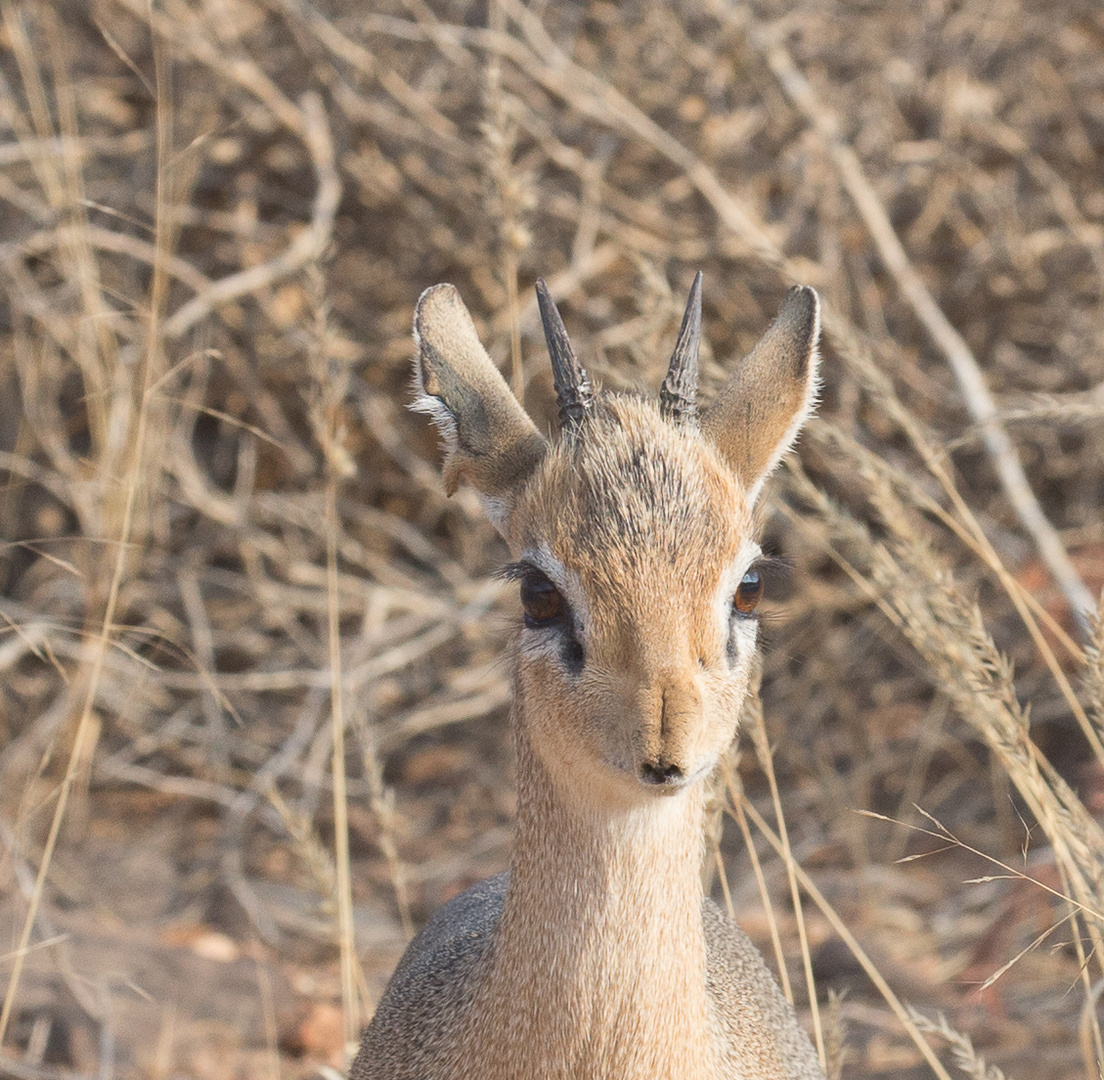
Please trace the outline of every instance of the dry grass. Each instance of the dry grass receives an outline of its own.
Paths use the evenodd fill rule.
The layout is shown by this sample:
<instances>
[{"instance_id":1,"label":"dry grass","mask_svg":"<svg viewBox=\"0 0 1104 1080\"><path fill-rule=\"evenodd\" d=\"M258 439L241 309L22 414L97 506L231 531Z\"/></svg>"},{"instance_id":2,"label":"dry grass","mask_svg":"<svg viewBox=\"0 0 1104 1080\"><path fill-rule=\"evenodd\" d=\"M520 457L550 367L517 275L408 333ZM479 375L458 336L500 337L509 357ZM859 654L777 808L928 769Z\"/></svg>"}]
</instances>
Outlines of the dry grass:
<instances>
[{"instance_id":1,"label":"dry grass","mask_svg":"<svg viewBox=\"0 0 1104 1080\"><path fill-rule=\"evenodd\" d=\"M827 302L822 414L771 491L764 534L794 572L777 584L759 704L749 706L747 752L730 763L714 829L716 884L752 934L786 964L799 1008L818 986L818 1036L837 1076L1099 1078L1104 1060L1098 999L1104 973L1104 614L1090 610L1104 582L1104 18L1095 4L754 4L438 4L401 0L362 7L296 0L103 0L52 4L1 0L0 46L0 578L0 1076L293 1076L340 1064L412 927L454 892L506 863L512 804L502 649L516 600L492 575L504 554L469 493L444 499L428 425L406 413L411 308L422 288L446 279L460 286L489 346L542 424L550 421L550 384L530 285L545 276L592 371L609 387L655 386L694 270L705 271L705 391L764 328L791 279L815 284Z\"/></svg>"}]
</instances>

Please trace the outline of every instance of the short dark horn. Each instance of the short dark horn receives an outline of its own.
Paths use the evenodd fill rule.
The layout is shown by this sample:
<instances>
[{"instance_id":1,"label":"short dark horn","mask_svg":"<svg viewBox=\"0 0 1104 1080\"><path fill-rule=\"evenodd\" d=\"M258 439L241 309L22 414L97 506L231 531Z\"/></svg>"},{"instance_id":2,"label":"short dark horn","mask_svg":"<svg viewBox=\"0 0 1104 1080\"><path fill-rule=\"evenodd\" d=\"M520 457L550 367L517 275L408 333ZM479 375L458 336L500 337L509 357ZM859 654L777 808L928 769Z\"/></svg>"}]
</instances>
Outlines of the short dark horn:
<instances>
[{"instance_id":1,"label":"short dark horn","mask_svg":"<svg viewBox=\"0 0 1104 1080\"><path fill-rule=\"evenodd\" d=\"M578 427L593 398L593 391L586 372L579 362L571 345L561 317L544 281L541 277L536 283L538 302L545 336L551 360L558 403L561 431L572 431Z\"/></svg>"},{"instance_id":2,"label":"short dark horn","mask_svg":"<svg viewBox=\"0 0 1104 1080\"><path fill-rule=\"evenodd\" d=\"M668 372L660 389L660 405L662 414L676 424L695 423L697 414L696 395L698 376L702 312L701 308L703 275L700 270L695 277L670 363Z\"/></svg>"}]
</instances>

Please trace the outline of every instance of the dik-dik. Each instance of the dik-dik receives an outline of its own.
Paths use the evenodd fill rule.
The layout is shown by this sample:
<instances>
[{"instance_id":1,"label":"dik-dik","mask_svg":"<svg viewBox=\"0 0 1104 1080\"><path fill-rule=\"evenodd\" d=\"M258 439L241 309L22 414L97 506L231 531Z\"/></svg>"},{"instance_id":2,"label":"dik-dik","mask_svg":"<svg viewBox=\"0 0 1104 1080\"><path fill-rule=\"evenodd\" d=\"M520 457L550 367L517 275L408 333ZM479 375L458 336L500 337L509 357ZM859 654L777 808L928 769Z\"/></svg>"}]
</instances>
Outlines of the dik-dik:
<instances>
[{"instance_id":1,"label":"dik-dik","mask_svg":"<svg viewBox=\"0 0 1104 1080\"><path fill-rule=\"evenodd\" d=\"M791 446L813 405L817 380L818 299L810 287L791 288L774 323L702 413L695 405L701 314L701 274L697 276L659 400L594 391L542 281L537 292L559 401L560 432L547 440L514 397L486 353L455 287L440 284L421 295L415 315L417 399L414 408L431 416L445 443L444 481L448 492L470 483L510 549L523 612L513 643L518 822L510 872L477 884L442 908L409 947L380 1002L351 1070L352 1080L818 1080L825 1076L807 1037L748 937L701 893L706 782L733 739L755 649L761 581L751 512L768 475Z\"/></svg>"}]
</instances>

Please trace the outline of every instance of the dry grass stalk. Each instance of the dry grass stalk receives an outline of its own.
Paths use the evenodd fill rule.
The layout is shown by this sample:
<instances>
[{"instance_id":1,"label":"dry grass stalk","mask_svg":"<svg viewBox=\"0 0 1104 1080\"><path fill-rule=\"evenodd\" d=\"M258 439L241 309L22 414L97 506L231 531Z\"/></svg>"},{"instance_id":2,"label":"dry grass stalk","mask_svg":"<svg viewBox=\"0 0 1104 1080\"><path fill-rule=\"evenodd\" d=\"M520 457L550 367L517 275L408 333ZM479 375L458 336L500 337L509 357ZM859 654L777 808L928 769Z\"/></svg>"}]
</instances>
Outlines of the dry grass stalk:
<instances>
[{"instance_id":1,"label":"dry grass stalk","mask_svg":"<svg viewBox=\"0 0 1104 1080\"><path fill-rule=\"evenodd\" d=\"M782 988L788 1000L794 1004L793 992L775 910L771 901L760 858L743 810L744 796L738 772L734 761L726 760L721 766L725 789L729 793L728 806L736 821L753 869L758 891L767 920L776 964ZM753 694L745 708L762 708L758 696ZM735 919L736 913L729 904L729 913Z\"/></svg>"},{"instance_id":2,"label":"dry grass stalk","mask_svg":"<svg viewBox=\"0 0 1104 1080\"><path fill-rule=\"evenodd\" d=\"M300 858L312 877L320 893L330 901L332 909L336 910L338 893L338 874L334 858L315 833L311 819L306 815L297 811L286 802L276 787L271 786L266 793L266 797L278 815ZM340 915L337 920L339 942L341 932Z\"/></svg>"},{"instance_id":3,"label":"dry grass stalk","mask_svg":"<svg viewBox=\"0 0 1104 1080\"><path fill-rule=\"evenodd\" d=\"M1089 640L1085 648L1086 661L1082 677L1082 692L1098 732L1104 733L1104 596L1103 594L1096 614L1091 621Z\"/></svg>"},{"instance_id":4,"label":"dry grass stalk","mask_svg":"<svg viewBox=\"0 0 1104 1080\"><path fill-rule=\"evenodd\" d=\"M1097 1075L1104 1075L1104 1046L1102 1042L1100 1025L1097 1011L1102 992L1104 992L1104 979L1097 979L1088 989L1082 1008L1079 1027L1079 1037L1082 1055L1086 1063L1094 1062ZM1082 970L1087 972L1087 966L1083 962Z\"/></svg>"},{"instance_id":5,"label":"dry grass stalk","mask_svg":"<svg viewBox=\"0 0 1104 1080\"><path fill-rule=\"evenodd\" d=\"M847 1059L846 1028L842 1010L843 997L837 991L830 991L825 1017L827 1069L828 1080L842 1080Z\"/></svg>"},{"instance_id":6,"label":"dry grass stalk","mask_svg":"<svg viewBox=\"0 0 1104 1080\"><path fill-rule=\"evenodd\" d=\"M514 162L518 126L510 114L510 106L501 84L501 61L495 53L489 53L485 73L485 118L481 127L486 145L488 183L491 193L487 216L497 230L502 263L502 276L506 292L506 311L510 326L510 385L519 399L524 400L525 378L522 363L518 290L518 262L532 239L524 224L523 214L535 204L530 181ZM502 7L495 1L489 5L490 29L501 33L506 23Z\"/></svg>"},{"instance_id":7,"label":"dry grass stalk","mask_svg":"<svg viewBox=\"0 0 1104 1080\"><path fill-rule=\"evenodd\" d=\"M942 523L1000 576L1002 583L1015 604L1097 760L1104 764L1104 743L1093 727L1054 651L1040 630L1040 624L1062 643L1067 653L1078 663L1084 662L1085 654L1050 614L1013 579L974 521L951 478L942 465L932 468L945 490L952 493L959 514L967 519L965 524L929 497L903 472L897 469L830 424L819 424L809 430L811 437L822 441L841 451L845 456L860 459L867 474L879 476L886 490L892 489L896 497ZM883 401L896 400L895 413L903 415L905 411L890 389L882 383L878 388L878 398ZM919 432L913 432L918 445L925 446L928 440Z\"/></svg>"},{"instance_id":8,"label":"dry grass stalk","mask_svg":"<svg viewBox=\"0 0 1104 1080\"><path fill-rule=\"evenodd\" d=\"M118 358L112 343L105 356L99 352L105 338L77 347L78 362L89 393L101 402L113 399L121 414L114 417L116 427L131 435L130 441L110 442L104 437L92 444L99 452L102 479L108 492L117 470L123 475L121 512L117 521L110 513L102 525L117 537L113 561L105 548L104 569L110 570L110 581L98 615L99 628L93 631L95 615L88 620L89 637L78 684L83 697L66 769L57 793L57 800L0 1013L0 1047L4 1042L18 993L24 962L73 788L88 772L99 732L99 722L93 711L113 633L120 592L129 567L136 512L143 485L158 466L147 461L149 425L150 390L158 373L160 323L166 284L161 257L156 258L150 293L146 346L136 393L126 386L110 394L100 378L101 365L114 376ZM20 20L11 7L5 7L5 21L14 42L31 105L40 128L51 128L49 109L28 38ZM73 254L85 317L93 327L103 325L100 290L87 247L81 244ZM46 14L45 31L52 40L55 72L62 87L70 86L64 66L67 54L59 24ZM167 168L167 145L171 124L171 106L162 94L158 98L159 164ZM72 100L64 90L58 105L67 137L76 135ZM71 212L79 215L84 205L78 172L67 176ZM158 223L164 204L161 188L155 212L155 238L159 236ZM63 205L59 184L48 181L49 188ZM93 436L97 429L95 408L89 415ZM116 502L108 495L107 506Z\"/></svg>"},{"instance_id":9,"label":"dry grass stalk","mask_svg":"<svg viewBox=\"0 0 1104 1080\"><path fill-rule=\"evenodd\" d=\"M976 1052L969 1037L952 1027L944 1015L939 1013L937 1020L933 1020L914 1007L909 1005L909 1014L920 1031L940 1036L950 1044L956 1066L973 1080L1005 1080L1006 1074L995 1066L987 1065L983 1057Z\"/></svg>"},{"instance_id":10,"label":"dry grass stalk","mask_svg":"<svg viewBox=\"0 0 1104 1080\"><path fill-rule=\"evenodd\" d=\"M908 514L880 473L868 468L865 460L851 462L870 489L872 502L895 537L889 545L874 541L867 530L806 481L795 481L803 496L813 501L841 541L858 547L869 562L868 571L882 598L897 614L904 632L933 667L965 719L974 724L999 756L1056 845L1075 843L1070 865L1082 867L1078 875L1093 892L1101 887L1099 867L1104 867L1104 835L1075 795L1041 757L1030 738L1028 720L1017 697L1009 664L994 646L976 605L965 602L951 575L916 531L916 519ZM1099 868L1085 879L1091 866Z\"/></svg>"},{"instance_id":11,"label":"dry grass stalk","mask_svg":"<svg viewBox=\"0 0 1104 1080\"><path fill-rule=\"evenodd\" d=\"M796 872L797 864L792 852L768 735L761 705L758 701L758 686L753 683L748 696L755 700L744 711L744 717L751 720L750 731L743 729L750 735L760 766L768 780L778 833L782 847L782 857L787 871L793 908L798 932L808 1000L811 1013L817 1049L822 1066L827 1066L825 1035L821 1019L817 991L812 969L812 959Z\"/></svg>"},{"instance_id":12,"label":"dry grass stalk","mask_svg":"<svg viewBox=\"0 0 1104 1080\"><path fill-rule=\"evenodd\" d=\"M1104 908L1104 834L1079 799L1045 759L1030 738L1030 724L1015 692L1010 666L994 646L976 605L964 601L952 578L914 528L915 524L881 474L860 462L854 463L871 492L871 499L894 538L889 544L874 541L867 530L808 483L799 479L796 485L829 521L834 535L849 548L861 550L869 577L884 604L895 612L904 633L930 664L964 720L973 725L997 757L1047 835L1073 901L1089 916L1083 926L1094 947L1089 958L1104 964L1104 925L1094 913ZM1076 933L1077 915L1071 909L1070 917Z\"/></svg>"},{"instance_id":13,"label":"dry grass stalk","mask_svg":"<svg viewBox=\"0 0 1104 1080\"><path fill-rule=\"evenodd\" d=\"M320 445L324 464L324 500L328 658L332 750L331 765L335 861L335 891L341 963L341 984L345 1041L351 1055L365 1016L359 992L363 977L360 973L354 921L350 859L345 735L348 724L345 708L338 570L338 548L341 526L337 506L339 485L354 473L354 465L344 446L345 432L342 411L348 391L348 367L333 362L331 357L324 276L320 265L313 263L308 274L309 288L314 314L310 368L315 381L312 417L315 436ZM325 124L319 101L308 112ZM332 148L328 156L332 173ZM320 143L329 144L328 134Z\"/></svg>"},{"instance_id":14,"label":"dry grass stalk","mask_svg":"<svg viewBox=\"0 0 1104 1080\"><path fill-rule=\"evenodd\" d=\"M396 811L393 791L385 785L376 746L375 735L367 723L358 723L358 730L364 774L369 786L370 805L377 824L378 833L377 844L387 863L402 931L408 941L414 936L415 928L410 908L406 870L400 855L397 840L399 816Z\"/></svg>"},{"instance_id":15,"label":"dry grass stalk","mask_svg":"<svg viewBox=\"0 0 1104 1080\"><path fill-rule=\"evenodd\" d=\"M941 1080L950 1080L949 1075L935 1056L908 1014L907 1006L903 1003L831 904L800 865L791 856L786 870L791 870L799 883L847 946L891 1009L921 1053L934 1075ZM730 789L730 798L735 802L738 797L747 816L775 850L780 858L784 858L783 842L745 795Z\"/></svg>"}]
</instances>

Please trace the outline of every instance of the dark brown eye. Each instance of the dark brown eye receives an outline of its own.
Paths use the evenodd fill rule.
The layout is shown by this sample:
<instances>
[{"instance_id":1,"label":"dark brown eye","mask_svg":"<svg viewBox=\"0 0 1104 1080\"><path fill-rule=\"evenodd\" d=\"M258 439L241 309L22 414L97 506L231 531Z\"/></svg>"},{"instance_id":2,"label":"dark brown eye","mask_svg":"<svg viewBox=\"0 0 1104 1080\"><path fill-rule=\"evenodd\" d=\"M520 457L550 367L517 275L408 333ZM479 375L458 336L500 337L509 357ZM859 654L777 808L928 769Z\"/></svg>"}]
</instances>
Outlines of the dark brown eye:
<instances>
[{"instance_id":1,"label":"dark brown eye","mask_svg":"<svg viewBox=\"0 0 1104 1080\"><path fill-rule=\"evenodd\" d=\"M529 569L522 578L520 592L521 600L527 623L532 626L541 625L554 621L566 613L566 604L561 594L545 575L533 569Z\"/></svg>"},{"instance_id":2,"label":"dark brown eye","mask_svg":"<svg viewBox=\"0 0 1104 1080\"><path fill-rule=\"evenodd\" d=\"M757 570L751 569L745 573L739 585L733 598L733 606L736 613L742 616L749 616L754 613L763 595L763 584L761 576Z\"/></svg>"}]
</instances>

